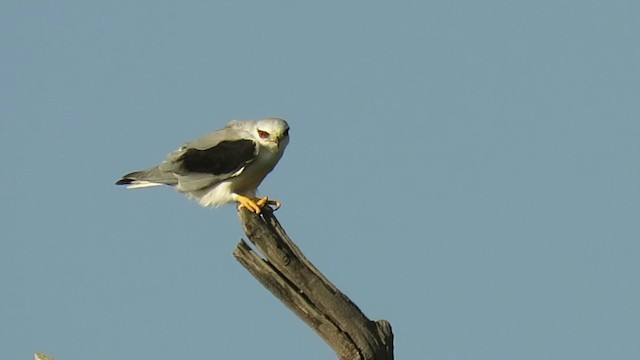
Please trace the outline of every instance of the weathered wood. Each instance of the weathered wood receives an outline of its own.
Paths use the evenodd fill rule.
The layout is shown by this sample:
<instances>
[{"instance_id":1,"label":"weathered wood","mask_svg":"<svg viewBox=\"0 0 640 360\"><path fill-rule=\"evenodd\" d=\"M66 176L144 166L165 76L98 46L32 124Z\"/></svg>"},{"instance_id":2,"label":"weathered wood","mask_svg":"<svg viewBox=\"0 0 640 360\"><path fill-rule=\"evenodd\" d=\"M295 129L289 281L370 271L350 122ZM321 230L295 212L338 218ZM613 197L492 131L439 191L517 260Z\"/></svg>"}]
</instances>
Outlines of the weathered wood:
<instances>
[{"instance_id":1,"label":"weathered wood","mask_svg":"<svg viewBox=\"0 0 640 360\"><path fill-rule=\"evenodd\" d=\"M333 285L304 255L288 236L269 208L260 215L256 215L246 210L239 211L244 230L251 242L264 254L264 258L254 252L242 239L234 251L234 256L250 273L282 302L322 337L336 353L341 360L393 360L393 335L391 326L386 320L370 321L353 302Z\"/></svg>"}]
</instances>

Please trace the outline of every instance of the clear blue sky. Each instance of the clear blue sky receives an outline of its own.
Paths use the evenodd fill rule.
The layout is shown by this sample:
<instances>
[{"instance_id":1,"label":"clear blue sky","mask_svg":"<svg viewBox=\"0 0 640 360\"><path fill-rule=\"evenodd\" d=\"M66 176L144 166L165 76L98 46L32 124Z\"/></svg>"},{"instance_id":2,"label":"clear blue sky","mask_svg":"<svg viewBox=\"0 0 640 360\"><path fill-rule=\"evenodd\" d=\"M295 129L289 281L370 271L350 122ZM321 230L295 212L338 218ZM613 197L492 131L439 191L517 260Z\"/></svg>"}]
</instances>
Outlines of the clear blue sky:
<instances>
[{"instance_id":1,"label":"clear blue sky","mask_svg":"<svg viewBox=\"0 0 640 360\"><path fill-rule=\"evenodd\" d=\"M282 161L260 190L284 203L277 216L308 257L372 319L386 318L394 326L398 359L640 359L640 25L637 1L321 1L218 2L198 1L4 1L0 2L0 131L2 178L0 189L0 359L29 359L36 350L54 354L58 360L168 359L332 359L330 348L255 281L232 257L231 252L243 234L233 206L207 210L167 188L130 191L112 185L123 173L155 164L180 145L232 120L277 116L289 120L292 140Z\"/></svg>"}]
</instances>

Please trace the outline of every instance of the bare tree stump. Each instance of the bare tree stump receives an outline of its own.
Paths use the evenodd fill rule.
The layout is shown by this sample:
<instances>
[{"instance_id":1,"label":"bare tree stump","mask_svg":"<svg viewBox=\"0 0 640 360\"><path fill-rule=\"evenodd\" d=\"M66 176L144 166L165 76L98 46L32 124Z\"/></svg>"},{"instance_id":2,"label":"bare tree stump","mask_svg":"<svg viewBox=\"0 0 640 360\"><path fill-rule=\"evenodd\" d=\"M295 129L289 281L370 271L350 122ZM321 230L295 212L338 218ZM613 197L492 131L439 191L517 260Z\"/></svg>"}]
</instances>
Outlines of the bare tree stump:
<instances>
[{"instance_id":1,"label":"bare tree stump","mask_svg":"<svg viewBox=\"0 0 640 360\"><path fill-rule=\"evenodd\" d=\"M254 252L244 240L240 241L234 252L236 259L265 287L325 340L341 360L393 360L393 335L390 323L384 320L370 321L353 302L341 292L315 268L287 235L270 209L266 208L260 216L243 209L238 211L244 230L250 241L264 254L264 258Z\"/></svg>"}]
</instances>

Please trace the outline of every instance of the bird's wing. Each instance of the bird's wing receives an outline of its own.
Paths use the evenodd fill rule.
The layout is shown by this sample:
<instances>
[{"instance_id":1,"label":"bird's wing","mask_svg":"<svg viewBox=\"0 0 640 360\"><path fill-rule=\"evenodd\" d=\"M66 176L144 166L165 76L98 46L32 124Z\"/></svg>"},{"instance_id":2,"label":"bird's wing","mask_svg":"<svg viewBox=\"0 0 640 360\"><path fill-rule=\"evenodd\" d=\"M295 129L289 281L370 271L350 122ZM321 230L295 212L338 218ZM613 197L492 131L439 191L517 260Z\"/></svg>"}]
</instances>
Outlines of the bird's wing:
<instances>
[{"instance_id":1,"label":"bird's wing","mask_svg":"<svg viewBox=\"0 0 640 360\"><path fill-rule=\"evenodd\" d=\"M136 188L160 185L164 184L177 186L179 191L193 191L205 188L241 174L247 164L254 160L258 153L259 148L246 131L238 127L228 126L222 129L206 135L192 142L186 144L177 150L169 154L159 166L128 174L116 183L120 185L129 185L129 188Z\"/></svg>"},{"instance_id":2,"label":"bird's wing","mask_svg":"<svg viewBox=\"0 0 640 360\"><path fill-rule=\"evenodd\" d=\"M163 173L172 173L178 180L178 185L181 191L198 190L241 174L247 164L254 160L258 153L259 148L246 132L235 128L227 127L221 130L211 133L183 146L169 155L158 168Z\"/></svg>"}]
</instances>

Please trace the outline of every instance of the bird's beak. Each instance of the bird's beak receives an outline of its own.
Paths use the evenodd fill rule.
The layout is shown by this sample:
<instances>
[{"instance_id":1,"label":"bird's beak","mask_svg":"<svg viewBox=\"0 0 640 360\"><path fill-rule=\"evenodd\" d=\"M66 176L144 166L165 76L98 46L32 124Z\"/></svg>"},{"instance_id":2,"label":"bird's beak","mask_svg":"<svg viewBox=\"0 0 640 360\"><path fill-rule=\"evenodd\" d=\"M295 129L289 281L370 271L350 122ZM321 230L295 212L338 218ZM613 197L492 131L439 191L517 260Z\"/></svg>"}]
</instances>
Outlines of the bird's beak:
<instances>
[{"instance_id":1,"label":"bird's beak","mask_svg":"<svg viewBox=\"0 0 640 360\"><path fill-rule=\"evenodd\" d=\"M284 135L282 134L279 135L274 138L274 141L279 148L280 146L280 145L284 137Z\"/></svg>"},{"instance_id":2,"label":"bird's beak","mask_svg":"<svg viewBox=\"0 0 640 360\"><path fill-rule=\"evenodd\" d=\"M288 136L288 131L273 136L272 140L279 148L284 142L285 144Z\"/></svg>"}]
</instances>

